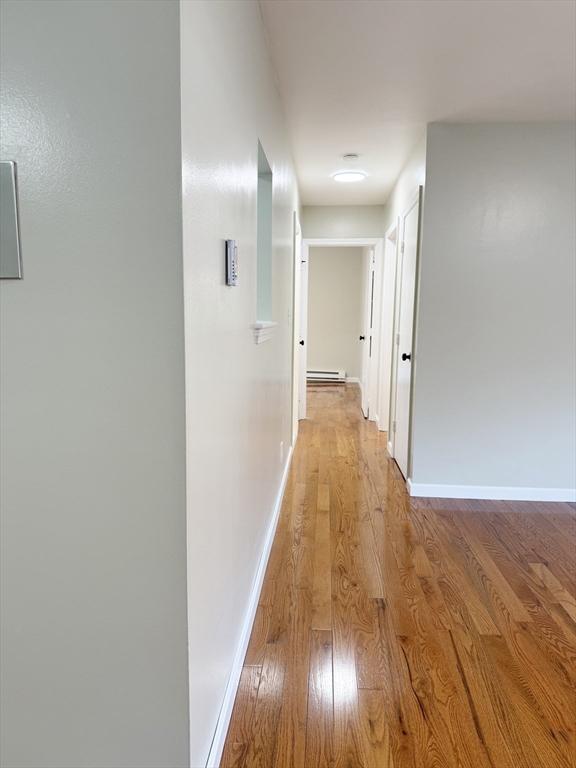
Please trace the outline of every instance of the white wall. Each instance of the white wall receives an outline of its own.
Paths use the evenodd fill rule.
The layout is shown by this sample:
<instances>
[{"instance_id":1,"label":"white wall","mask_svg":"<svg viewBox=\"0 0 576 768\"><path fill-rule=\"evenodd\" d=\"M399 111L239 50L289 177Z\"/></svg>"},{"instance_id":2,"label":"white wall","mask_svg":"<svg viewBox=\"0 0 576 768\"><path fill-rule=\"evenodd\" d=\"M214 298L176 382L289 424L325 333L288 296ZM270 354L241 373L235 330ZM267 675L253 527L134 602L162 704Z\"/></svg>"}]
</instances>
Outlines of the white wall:
<instances>
[{"instance_id":1,"label":"white wall","mask_svg":"<svg viewBox=\"0 0 576 768\"><path fill-rule=\"evenodd\" d=\"M280 106L268 58L257 2L200 2L185 0L181 7L182 98L183 192L187 409L188 560L191 698L191 757L193 766L205 764L246 614L250 593L276 498L291 438L292 279L293 212L298 205L296 185ZM255 345L251 326L256 320L256 199L259 139L274 173L273 319L278 323L273 339ZM239 249L239 286L225 286L223 238L237 238Z\"/></svg>"},{"instance_id":2,"label":"white wall","mask_svg":"<svg viewBox=\"0 0 576 768\"><path fill-rule=\"evenodd\" d=\"M24 280L0 282L1 383L2 637L1 764L7 768L171 768L188 765L188 725L185 522L184 361L180 201L178 3L161 0L6 2L1 2L2 158L18 161Z\"/></svg>"},{"instance_id":3,"label":"white wall","mask_svg":"<svg viewBox=\"0 0 576 768\"><path fill-rule=\"evenodd\" d=\"M304 238L327 238L382 237L385 231L384 222L384 207L376 205L360 205L358 206L304 206L302 210L302 225Z\"/></svg>"},{"instance_id":4,"label":"white wall","mask_svg":"<svg viewBox=\"0 0 576 768\"><path fill-rule=\"evenodd\" d=\"M423 133L410 155L389 196L384 207L382 225L385 233L394 225L399 217L405 212L412 203L418 191L419 186L425 184L426 170L426 134Z\"/></svg>"},{"instance_id":5,"label":"white wall","mask_svg":"<svg viewBox=\"0 0 576 768\"><path fill-rule=\"evenodd\" d=\"M349 377L357 378L361 377L362 345L358 336L363 333L364 312L363 255L365 249L361 247L309 247L308 319L308 345L307 366L308 370L344 369Z\"/></svg>"},{"instance_id":6,"label":"white wall","mask_svg":"<svg viewBox=\"0 0 576 768\"><path fill-rule=\"evenodd\" d=\"M576 488L576 453L575 183L575 127L565 124L435 125L429 127L427 147L427 184L424 211L419 315L416 354L412 479L416 483L499 487Z\"/></svg>"}]
</instances>

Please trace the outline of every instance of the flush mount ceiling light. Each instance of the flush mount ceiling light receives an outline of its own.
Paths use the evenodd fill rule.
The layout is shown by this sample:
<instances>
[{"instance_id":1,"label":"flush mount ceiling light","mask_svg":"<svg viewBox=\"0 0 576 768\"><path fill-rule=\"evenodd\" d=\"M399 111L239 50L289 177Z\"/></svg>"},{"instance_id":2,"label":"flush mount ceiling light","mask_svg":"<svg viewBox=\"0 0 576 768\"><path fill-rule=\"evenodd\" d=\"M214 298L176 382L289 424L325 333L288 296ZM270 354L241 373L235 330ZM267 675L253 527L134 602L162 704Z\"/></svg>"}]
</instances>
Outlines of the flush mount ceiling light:
<instances>
[{"instance_id":1,"label":"flush mount ceiling light","mask_svg":"<svg viewBox=\"0 0 576 768\"><path fill-rule=\"evenodd\" d=\"M344 170L336 172L332 176L333 180L340 183L350 183L359 182L365 179L367 175L364 171L356 170Z\"/></svg>"}]
</instances>

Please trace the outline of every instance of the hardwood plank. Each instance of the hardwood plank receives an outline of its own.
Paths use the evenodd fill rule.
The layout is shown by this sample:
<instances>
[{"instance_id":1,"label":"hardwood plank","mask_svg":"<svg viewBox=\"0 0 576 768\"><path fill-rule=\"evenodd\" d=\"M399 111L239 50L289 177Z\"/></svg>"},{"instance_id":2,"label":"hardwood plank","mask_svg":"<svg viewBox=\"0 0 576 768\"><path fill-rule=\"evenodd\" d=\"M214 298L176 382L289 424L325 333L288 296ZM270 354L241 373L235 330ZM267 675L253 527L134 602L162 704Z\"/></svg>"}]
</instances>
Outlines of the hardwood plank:
<instances>
[{"instance_id":1,"label":"hardwood plank","mask_svg":"<svg viewBox=\"0 0 576 768\"><path fill-rule=\"evenodd\" d=\"M311 637L310 663L308 689L308 705L306 731L306 740L305 765L317 768L331 768L333 757L333 746L334 714L332 658L332 632L328 630L312 630Z\"/></svg>"},{"instance_id":2,"label":"hardwood plank","mask_svg":"<svg viewBox=\"0 0 576 768\"><path fill-rule=\"evenodd\" d=\"M500 686L497 671L485 648L480 635L474 636L458 627L451 635L455 654L464 680L479 732L486 745L493 768L518 768L538 765L538 754L533 745L526 735L524 726L513 713L510 701L504 689Z\"/></svg>"},{"instance_id":3,"label":"hardwood plank","mask_svg":"<svg viewBox=\"0 0 576 768\"><path fill-rule=\"evenodd\" d=\"M364 736L367 747L367 761L366 768L394 768L391 740L386 710L386 701L382 691L365 689L359 691L359 712L364 732Z\"/></svg>"},{"instance_id":4,"label":"hardwood plank","mask_svg":"<svg viewBox=\"0 0 576 768\"><path fill-rule=\"evenodd\" d=\"M558 615L552 610L553 606L544 607L536 601L527 607L532 617L531 625L524 625L537 644L540 650L556 668L566 684L576 689L576 635L566 632L561 623Z\"/></svg>"},{"instance_id":5,"label":"hardwood plank","mask_svg":"<svg viewBox=\"0 0 576 768\"><path fill-rule=\"evenodd\" d=\"M480 634L493 635L500 634L490 609L486 604L484 597L477 589L478 573L470 574L468 562L460 556L460 552L455 553L445 530L434 510L430 508L423 511L418 510L413 516L413 523L419 531L419 538L433 568L438 588L444 599L448 614L461 615L460 604L464 604L467 609L466 614L473 623ZM451 597L450 603L445 599L448 593ZM428 504L433 505L434 500L430 500Z\"/></svg>"},{"instance_id":6,"label":"hardwood plank","mask_svg":"<svg viewBox=\"0 0 576 768\"><path fill-rule=\"evenodd\" d=\"M576 768L576 572L576 510L572 505L409 498L399 468L387 457L385 436L361 416L357 386L317 387L309 397L309 416L301 428L221 763L226 768Z\"/></svg>"},{"instance_id":7,"label":"hardwood plank","mask_svg":"<svg viewBox=\"0 0 576 768\"><path fill-rule=\"evenodd\" d=\"M251 734L251 725L259 687L262 667L258 666L244 666L241 676L233 710L231 724L221 763L222 768L237 768L244 763Z\"/></svg>"},{"instance_id":8,"label":"hardwood plank","mask_svg":"<svg viewBox=\"0 0 576 768\"><path fill-rule=\"evenodd\" d=\"M530 615L518 596L514 592L493 560L482 544L476 537L470 526L466 524L466 520L462 518L456 520L452 517L466 542L471 555L475 558L493 589L493 594L498 594L498 600L505 604L507 613L516 621L530 621Z\"/></svg>"},{"instance_id":9,"label":"hardwood plank","mask_svg":"<svg viewBox=\"0 0 576 768\"><path fill-rule=\"evenodd\" d=\"M270 630L271 610L271 604L264 605L260 603L257 608L256 614L252 630L244 663L245 666L260 666L263 664L266 648L267 638Z\"/></svg>"},{"instance_id":10,"label":"hardwood plank","mask_svg":"<svg viewBox=\"0 0 576 768\"><path fill-rule=\"evenodd\" d=\"M359 570L355 555L358 545L355 514L354 499L350 492L349 473L345 465L339 463L330 473L330 483L332 550L333 630L334 730L334 765L338 768L361 768L366 765L363 735L359 715L356 664L356 637L359 630L369 631L370 626L362 606L362 592L359 582ZM354 546L349 546L349 542L354 542Z\"/></svg>"},{"instance_id":11,"label":"hardwood plank","mask_svg":"<svg viewBox=\"0 0 576 768\"><path fill-rule=\"evenodd\" d=\"M482 634L500 634L503 630L503 626L508 625L518 617L522 620L528 621L529 617L525 608L489 558L478 546L474 547L472 539L461 532L460 528L451 515L444 515L440 516L440 523L443 527L450 543L450 549L453 558L459 562L473 584L475 592L489 613L492 620L498 629L497 633L491 632Z\"/></svg>"},{"instance_id":12,"label":"hardwood plank","mask_svg":"<svg viewBox=\"0 0 576 768\"><path fill-rule=\"evenodd\" d=\"M442 638L435 636L430 637L412 636L400 638L402 647L410 673L411 685L439 750L448 764L472 768L490 768L490 762L482 735L475 726L474 719L457 666L446 650L451 648L449 636Z\"/></svg>"},{"instance_id":13,"label":"hardwood plank","mask_svg":"<svg viewBox=\"0 0 576 768\"><path fill-rule=\"evenodd\" d=\"M260 681L251 724L251 730L248 740L248 744L242 759L241 765L253 768L269 768L274 765L274 753L276 742L277 728L281 705L284 680L284 647L276 642L268 645L265 659L261 671ZM228 733L236 726L233 718Z\"/></svg>"},{"instance_id":14,"label":"hardwood plank","mask_svg":"<svg viewBox=\"0 0 576 768\"><path fill-rule=\"evenodd\" d=\"M314 629L330 630L332 625L331 610L331 567L330 534L329 487L327 483L318 484L318 493L315 532L315 544L313 574L313 602L312 625Z\"/></svg>"},{"instance_id":15,"label":"hardwood plank","mask_svg":"<svg viewBox=\"0 0 576 768\"><path fill-rule=\"evenodd\" d=\"M384 633L386 604L382 598L370 599L365 607L367 622L358 632L356 640L356 650L355 654L357 681L358 689L376 689L387 692L391 696L391 679L393 672L391 668L388 650Z\"/></svg>"},{"instance_id":16,"label":"hardwood plank","mask_svg":"<svg viewBox=\"0 0 576 768\"><path fill-rule=\"evenodd\" d=\"M539 763L529 763L530 767L540 765L550 768L566 768L570 766L572 750L562 734L555 733L550 727L538 701L526 683L529 670L523 670L516 665L504 638L492 637L483 637L482 642L494 664L499 684L505 692L515 720L527 741L538 756Z\"/></svg>"},{"instance_id":17,"label":"hardwood plank","mask_svg":"<svg viewBox=\"0 0 576 768\"><path fill-rule=\"evenodd\" d=\"M309 591L304 589L296 589L293 597L290 602L293 609L285 652L283 692L278 720L273 765L279 768L291 768L296 765L305 765L309 665L311 636L310 629L312 605Z\"/></svg>"},{"instance_id":18,"label":"hardwood plank","mask_svg":"<svg viewBox=\"0 0 576 768\"><path fill-rule=\"evenodd\" d=\"M530 566L544 587L550 592L553 597L555 602L562 606L566 613L576 622L576 600L562 585L546 565L539 563L531 563Z\"/></svg>"}]
</instances>

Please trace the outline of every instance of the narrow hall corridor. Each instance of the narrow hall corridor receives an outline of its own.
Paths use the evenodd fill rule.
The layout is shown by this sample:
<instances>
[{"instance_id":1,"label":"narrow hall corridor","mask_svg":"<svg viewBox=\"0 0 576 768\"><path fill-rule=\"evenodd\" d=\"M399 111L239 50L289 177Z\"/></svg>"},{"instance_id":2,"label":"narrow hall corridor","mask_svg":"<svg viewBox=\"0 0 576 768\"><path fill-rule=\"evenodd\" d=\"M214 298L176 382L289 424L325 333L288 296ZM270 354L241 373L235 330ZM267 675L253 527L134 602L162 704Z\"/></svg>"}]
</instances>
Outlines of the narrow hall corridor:
<instances>
[{"instance_id":1,"label":"narrow hall corridor","mask_svg":"<svg viewBox=\"0 0 576 768\"><path fill-rule=\"evenodd\" d=\"M221 765L251 768L389 768L528 768L569 766L574 758L574 727L576 638L573 553L576 542L576 513L570 504L414 499L408 497L400 472L386 453L386 435L362 417L356 385L309 388L309 419L302 421L280 518L246 658Z\"/></svg>"}]
</instances>

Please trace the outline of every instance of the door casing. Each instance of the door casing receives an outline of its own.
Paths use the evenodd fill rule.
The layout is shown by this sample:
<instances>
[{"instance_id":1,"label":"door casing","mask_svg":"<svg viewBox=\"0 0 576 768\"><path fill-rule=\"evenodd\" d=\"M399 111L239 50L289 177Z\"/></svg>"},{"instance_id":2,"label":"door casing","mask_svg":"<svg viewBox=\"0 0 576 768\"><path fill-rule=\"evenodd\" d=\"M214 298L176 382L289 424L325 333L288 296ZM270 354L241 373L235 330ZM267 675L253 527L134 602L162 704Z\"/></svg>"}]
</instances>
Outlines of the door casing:
<instances>
[{"instance_id":1,"label":"door casing","mask_svg":"<svg viewBox=\"0 0 576 768\"><path fill-rule=\"evenodd\" d=\"M413 394L416 364L416 323L418 303L423 186L419 186L418 191L400 218L399 226L400 242L397 253L396 285L394 315L394 325L391 374L392 382L390 397L390 428L388 446L389 453L396 461L406 479L410 478L412 459L412 412ZM413 290L408 297L405 291L403 298L404 262L405 256L404 249L406 220L416 207L416 229L414 263L414 279ZM398 412L399 382L399 365L405 368L409 364L408 382L403 385L404 408L402 414ZM409 363L401 361L402 352L409 352L411 356ZM407 309L402 307L402 298L408 299L408 314L403 314ZM408 338L400 338L401 330L401 320L405 321L403 335ZM398 441L399 425L404 439ZM407 319L411 320L411 328L407 329ZM402 425L398 424L398 419L402 417ZM401 375L407 378L403 371Z\"/></svg>"}]
</instances>

